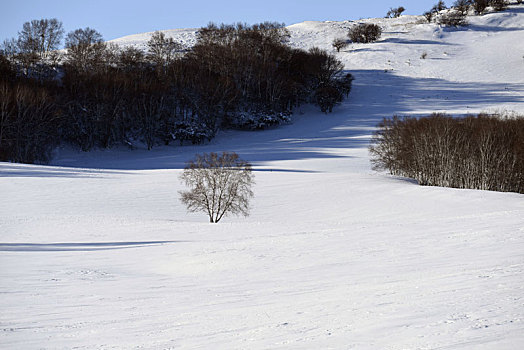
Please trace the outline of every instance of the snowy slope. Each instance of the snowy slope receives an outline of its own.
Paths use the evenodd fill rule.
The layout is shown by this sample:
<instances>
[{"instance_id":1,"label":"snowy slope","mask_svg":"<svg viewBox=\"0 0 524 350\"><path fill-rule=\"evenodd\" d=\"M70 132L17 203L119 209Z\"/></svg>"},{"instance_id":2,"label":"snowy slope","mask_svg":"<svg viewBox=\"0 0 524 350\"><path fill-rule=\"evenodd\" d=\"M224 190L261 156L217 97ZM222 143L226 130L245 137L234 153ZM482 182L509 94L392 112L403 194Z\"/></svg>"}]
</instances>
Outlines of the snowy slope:
<instances>
[{"instance_id":1,"label":"snowy slope","mask_svg":"<svg viewBox=\"0 0 524 350\"><path fill-rule=\"evenodd\" d=\"M410 181L371 171L367 149L370 135L380 118L397 114L419 115L439 110L461 113L495 110L524 112L524 42L524 6L506 12L470 18L471 27L454 31L420 23L420 17L406 15L398 19L369 19L385 26L382 41L370 45L354 44L337 55L357 78L349 99L328 116L307 105L296 111L294 124L262 132L223 132L207 146L159 147L151 151L118 149L80 154L66 149L59 150L52 166L0 163L0 349L133 349L318 349L519 349L524 348L524 196L519 194L416 186ZM178 200L179 176L185 161L198 152L233 150L254 164L257 185L250 218L227 218L215 226L202 214L188 214ZM353 22L306 22L290 26L292 44L298 47L320 46L329 50L332 39L343 35ZM143 43L147 34L118 39ZM190 43L192 30L180 30Z\"/></svg>"},{"instance_id":2,"label":"snowy slope","mask_svg":"<svg viewBox=\"0 0 524 350\"><path fill-rule=\"evenodd\" d=\"M177 42L181 43L183 47L191 47L196 43L196 39L197 29L173 29L171 30L162 30L166 37L175 39ZM123 47L132 46L139 48L143 50L147 50L147 43L151 38L153 32L144 33L131 35L109 41Z\"/></svg>"}]
</instances>

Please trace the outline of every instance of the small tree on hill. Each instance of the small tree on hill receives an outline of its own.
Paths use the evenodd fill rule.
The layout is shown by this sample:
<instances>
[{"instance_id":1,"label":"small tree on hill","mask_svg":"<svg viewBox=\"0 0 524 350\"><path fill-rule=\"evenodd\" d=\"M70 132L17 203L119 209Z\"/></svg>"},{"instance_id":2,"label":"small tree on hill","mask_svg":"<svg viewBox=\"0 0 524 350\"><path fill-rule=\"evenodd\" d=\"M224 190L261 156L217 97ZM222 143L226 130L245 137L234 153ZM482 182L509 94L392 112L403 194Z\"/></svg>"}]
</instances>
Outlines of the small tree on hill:
<instances>
[{"instance_id":1,"label":"small tree on hill","mask_svg":"<svg viewBox=\"0 0 524 350\"><path fill-rule=\"evenodd\" d=\"M249 216L249 200L254 196L251 188L254 183L254 177L249 163L243 160L234 152L224 152L220 155L215 153L201 155L197 154L193 160L189 161L180 178L185 185L190 187L190 191L180 191L181 200L187 207L188 211L193 212L202 211L207 213L211 223L218 223L224 215L231 214Z\"/></svg>"},{"instance_id":2,"label":"small tree on hill","mask_svg":"<svg viewBox=\"0 0 524 350\"><path fill-rule=\"evenodd\" d=\"M434 12L430 11L425 11L427 12L424 12L423 16L425 17L429 24L430 23L431 23L434 16Z\"/></svg>"},{"instance_id":3,"label":"small tree on hill","mask_svg":"<svg viewBox=\"0 0 524 350\"><path fill-rule=\"evenodd\" d=\"M381 29L378 25L374 24L368 24L365 23L354 26L349 30L348 35L351 41L358 43L368 43L373 42L379 39L382 33Z\"/></svg>"},{"instance_id":4,"label":"small tree on hill","mask_svg":"<svg viewBox=\"0 0 524 350\"><path fill-rule=\"evenodd\" d=\"M473 0L456 0L453 4L453 6L456 10L465 15L467 14L469 9L473 2Z\"/></svg>"},{"instance_id":5,"label":"small tree on hill","mask_svg":"<svg viewBox=\"0 0 524 350\"><path fill-rule=\"evenodd\" d=\"M390 8L386 15L386 18L397 18L401 16L401 15L405 10L405 8L401 6L397 8Z\"/></svg>"},{"instance_id":6,"label":"small tree on hill","mask_svg":"<svg viewBox=\"0 0 524 350\"><path fill-rule=\"evenodd\" d=\"M437 4L435 5L434 5L433 9L435 12L439 12L445 10L447 8L443 0L439 0Z\"/></svg>"},{"instance_id":7,"label":"small tree on hill","mask_svg":"<svg viewBox=\"0 0 524 350\"><path fill-rule=\"evenodd\" d=\"M332 42L332 46L338 51L336 52L340 52L340 49L342 49L348 46L348 44L347 40L341 38L337 38Z\"/></svg>"},{"instance_id":8,"label":"small tree on hill","mask_svg":"<svg viewBox=\"0 0 524 350\"><path fill-rule=\"evenodd\" d=\"M428 11L423 14L428 22L429 23L431 23L433 18L436 18L440 11L442 11L446 9L446 6L444 2L445 1L439 0L437 4L436 4Z\"/></svg>"}]
</instances>

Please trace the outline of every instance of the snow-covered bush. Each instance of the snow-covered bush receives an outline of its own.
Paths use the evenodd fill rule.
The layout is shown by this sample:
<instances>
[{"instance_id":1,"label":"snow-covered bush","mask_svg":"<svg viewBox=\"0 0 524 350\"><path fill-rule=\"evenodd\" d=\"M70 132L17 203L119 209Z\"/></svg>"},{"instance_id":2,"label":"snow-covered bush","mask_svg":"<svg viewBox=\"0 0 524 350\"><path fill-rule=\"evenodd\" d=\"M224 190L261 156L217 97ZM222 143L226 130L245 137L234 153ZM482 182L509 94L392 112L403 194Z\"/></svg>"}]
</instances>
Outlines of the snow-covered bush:
<instances>
[{"instance_id":1,"label":"snow-covered bush","mask_svg":"<svg viewBox=\"0 0 524 350\"><path fill-rule=\"evenodd\" d=\"M354 26L349 30L348 35L352 42L359 43L370 43L375 41L379 39L382 33L382 29L378 25L369 23L363 23L358 25Z\"/></svg>"},{"instance_id":2,"label":"snow-covered bush","mask_svg":"<svg viewBox=\"0 0 524 350\"><path fill-rule=\"evenodd\" d=\"M194 144L200 144L206 141L210 141L214 136L210 129L205 124L196 122L177 122L174 126L173 132L171 133L172 139L179 141L180 145L182 145L187 142Z\"/></svg>"},{"instance_id":3,"label":"snow-covered bush","mask_svg":"<svg viewBox=\"0 0 524 350\"><path fill-rule=\"evenodd\" d=\"M506 9L508 5L508 4L506 0L490 0L489 2L490 6L492 6L495 11L502 11Z\"/></svg>"},{"instance_id":4,"label":"snow-covered bush","mask_svg":"<svg viewBox=\"0 0 524 350\"><path fill-rule=\"evenodd\" d=\"M275 126L291 122L291 113L287 112L278 112L255 110L251 110L253 111L239 112L231 117L230 122L231 126L235 128L247 130L261 130L269 128Z\"/></svg>"},{"instance_id":5,"label":"snow-covered bush","mask_svg":"<svg viewBox=\"0 0 524 350\"><path fill-rule=\"evenodd\" d=\"M467 25L466 14L463 13L457 10L453 10L441 15L438 19L438 24L439 24L450 27L456 27L465 26Z\"/></svg>"}]
</instances>

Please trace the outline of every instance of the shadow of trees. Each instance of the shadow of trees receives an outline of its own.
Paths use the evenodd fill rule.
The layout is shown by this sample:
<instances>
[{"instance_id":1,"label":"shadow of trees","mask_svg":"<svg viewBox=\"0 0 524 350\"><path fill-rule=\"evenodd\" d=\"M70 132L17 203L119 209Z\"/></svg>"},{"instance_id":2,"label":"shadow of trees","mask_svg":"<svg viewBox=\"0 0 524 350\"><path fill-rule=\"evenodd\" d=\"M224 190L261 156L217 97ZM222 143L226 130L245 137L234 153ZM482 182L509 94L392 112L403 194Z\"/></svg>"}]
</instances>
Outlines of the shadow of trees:
<instances>
[{"instance_id":1,"label":"shadow of trees","mask_svg":"<svg viewBox=\"0 0 524 350\"><path fill-rule=\"evenodd\" d=\"M143 247L157 245L176 243L181 241L141 241L139 242L100 242L78 243L50 243L46 244L32 243L0 243L0 251L23 252L34 252L79 251L86 251L109 250Z\"/></svg>"}]
</instances>

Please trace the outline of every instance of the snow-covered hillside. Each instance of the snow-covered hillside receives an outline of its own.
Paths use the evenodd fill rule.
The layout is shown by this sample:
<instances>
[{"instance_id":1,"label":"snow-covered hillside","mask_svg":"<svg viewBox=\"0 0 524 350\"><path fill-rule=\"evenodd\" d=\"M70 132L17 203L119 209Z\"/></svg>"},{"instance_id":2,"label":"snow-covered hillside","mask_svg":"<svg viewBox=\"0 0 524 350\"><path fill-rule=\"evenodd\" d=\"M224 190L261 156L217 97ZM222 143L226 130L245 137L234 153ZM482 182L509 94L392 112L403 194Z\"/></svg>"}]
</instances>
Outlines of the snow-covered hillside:
<instances>
[{"instance_id":1,"label":"snow-covered hillside","mask_svg":"<svg viewBox=\"0 0 524 350\"><path fill-rule=\"evenodd\" d=\"M514 5L508 11L469 18L470 26L462 29L447 29L421 22L422 17L406 16L396 19L368 19L384 27L383 39L374 44L353 44L336 55L356 78L351 96L327 116L309 105L296 111L293 124L261 132L223 131L208 145L158 147L151 151L118 149L81 153L66 149L58 150L51 166L0 163L0 349L131 349L495 349L524 349L524 195L518 194L418 186L411 181L371 171L367 149L370 136L379 119L397 114L423 115L438 110L457 114L499 110L524 112L524 5ZM252 214L249 218L226 218L219 224L209 224L204 214L188 214L178 199L180 169L196 152L233 150L254 164L256 183ZM307 48L317 46L333 51L331 41L344 35L354 22L305 22L290 26L292 46ZM142 34L115 40L120 43L142 45L150 34ZM190 46L195 30L168 31Z\"/></svg>"}]
</instances>

